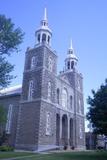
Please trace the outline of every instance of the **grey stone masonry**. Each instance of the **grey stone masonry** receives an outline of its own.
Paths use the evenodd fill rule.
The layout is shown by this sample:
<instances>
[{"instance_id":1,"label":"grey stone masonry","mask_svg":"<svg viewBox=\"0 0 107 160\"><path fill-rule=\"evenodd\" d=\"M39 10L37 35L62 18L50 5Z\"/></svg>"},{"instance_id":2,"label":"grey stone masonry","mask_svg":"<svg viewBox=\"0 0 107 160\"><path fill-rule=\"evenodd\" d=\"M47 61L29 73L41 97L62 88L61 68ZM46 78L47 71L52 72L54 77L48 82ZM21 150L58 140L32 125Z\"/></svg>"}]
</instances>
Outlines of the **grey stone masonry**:
<instances>
[{"instance_id":1,"label":"grey stone masonry","mask_svg":"<svg viewBox=\"0 0 107 160\"><path fill-rule=\"evenodd\" d=\"M15 146L15 148L20 150L37 151L41 151L49 149L62 148L66 146L70 148L85 149L85 138L84 115L84 108L83 85L83 79L82 75L76 70L78 59L75 54L73 49L72 44L68 50L67 55L65 59L65 66L63 71L57 76L57 57L56 52L52 50L51 46L51 42L52 34L51 30L48 26L48 22L46 12L46 8L45 10L44 19L40 22L40 27L35 33L36 42L34 48L27 48L25 55L25 63L24 67L22 87L15 89L11 90L7 89L6 95L0 95L0 104L2 104L6 110L8 119L7 122L9 130L9 144ZM12 114L9 117L9 105L13 106Z\"/></svg>"},{"instance_id":2,"label":"grey stone masonry","mask_svg":"<svg viewBox=\"0 0 107 160\"><path fill-rule=\"evenodd\" d=\"M19 108L20 94L12 94L14 95L1 96L0 99L0 105L1 105L5 108L6 112L7 113L8 113L9 105L12 105L13 106L12 113L11 125L10 126L11 131L9 136L9 140L7 141L9 141L9 145L14 146L15 144L16 136L17 124L18 116ZM5 127L4 125L4 129L5 131Z\"/></svg>"}]
</instances>

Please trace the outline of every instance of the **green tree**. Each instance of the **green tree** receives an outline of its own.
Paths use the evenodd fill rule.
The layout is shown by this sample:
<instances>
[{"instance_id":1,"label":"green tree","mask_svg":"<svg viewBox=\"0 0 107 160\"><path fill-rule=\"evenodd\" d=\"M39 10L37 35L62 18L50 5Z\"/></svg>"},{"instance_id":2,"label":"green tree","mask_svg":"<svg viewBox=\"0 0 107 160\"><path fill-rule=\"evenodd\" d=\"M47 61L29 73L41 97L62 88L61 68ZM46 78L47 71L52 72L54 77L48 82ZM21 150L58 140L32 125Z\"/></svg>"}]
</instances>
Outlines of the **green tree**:
<instances>
[{"instance_id":1,"label":"green tree","mask_svg":"<svg viewBox=\"0 0 107 160\"><path fill-rule=\"evenodd\" d=\"M87 100L87 102L90 106L89 105L89 110L87 114L87 118L90 122L92 124L93 130L94 132L99 134L103 134L107 136L107 80L105 80L105 84L102 84L99 89L95 92L93 89L92 92L93 97L91 97L89 96Z\"/></svg>"},{"instance_id":2,"label":"green tree","mask_svg":"<svg viewBox=\"0 0 107 160\"><path fill-rule=\"evenodd\" d=\"M10 18L6 18L4 15L0 15L0 90L3 87L5 87L9 85L11 81L11 79L15 76L10 75L10 72L13 70L14 66L12 65L6 60L7 56L8 56L14 52L18 52L19 50L19 45L22 43L24 34L20 28L15 28L14 22L13 24Z\"/></svg>"},{"instance_id":3,"label":"green tree","mask_svg":"<svg viewBox=\"0 0 107 160\"><path fill-rule=\"evenodd\" d=\"M0 134L2 130L2 128L6 122L6 113L4 107L0 105Z\"/></svg>"},{"instance_id":4,"label":"green tree","mask_svg":"<svg viewBox=\"0 0 107 160\"><path fill-rule=\"evenodd\" d=\"M0 107L0 145L2 145L2 144L5 140L5 132L4 128L6 121L6 112L3 106L1 104Z\"/></svg>"}]
</instances>

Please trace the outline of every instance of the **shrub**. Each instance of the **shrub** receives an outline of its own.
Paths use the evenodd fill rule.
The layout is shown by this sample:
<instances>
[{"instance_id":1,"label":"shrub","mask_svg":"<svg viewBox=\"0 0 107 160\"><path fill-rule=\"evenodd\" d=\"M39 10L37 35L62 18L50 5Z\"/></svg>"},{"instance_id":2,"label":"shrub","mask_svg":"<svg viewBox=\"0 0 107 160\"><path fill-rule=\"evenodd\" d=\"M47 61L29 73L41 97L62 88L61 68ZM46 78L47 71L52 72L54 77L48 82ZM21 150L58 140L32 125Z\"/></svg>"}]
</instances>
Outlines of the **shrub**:
<instances>
[{"instance_id":1,"label":"shrub","mask_svg":"<svg viewBox=\"0 0 107 160\"><path fill-rule=\"evenodd\" d=\"M13 151L15 149L13 147L4 145L2 146L0 146L0 151Z\"/></svg>"},{"instance_id":2,"label":"shrub","mask_svg":"<svg viewBox=\"0 0 107 160\"><path fill-rule=\"evenodd\" d=\"M64 148L64 150L67 150L67 145L65 145Z\"/></svg>"},{"instance_id":3,"label":"shrub","mask_svg":"<svg viewBox=\"0 0 107 160\"><path fill-rule=\"evenodd\" d=\"M76 148L73 146L71 146L71 149L74 150Z\"/></svg>"}]
</instances>

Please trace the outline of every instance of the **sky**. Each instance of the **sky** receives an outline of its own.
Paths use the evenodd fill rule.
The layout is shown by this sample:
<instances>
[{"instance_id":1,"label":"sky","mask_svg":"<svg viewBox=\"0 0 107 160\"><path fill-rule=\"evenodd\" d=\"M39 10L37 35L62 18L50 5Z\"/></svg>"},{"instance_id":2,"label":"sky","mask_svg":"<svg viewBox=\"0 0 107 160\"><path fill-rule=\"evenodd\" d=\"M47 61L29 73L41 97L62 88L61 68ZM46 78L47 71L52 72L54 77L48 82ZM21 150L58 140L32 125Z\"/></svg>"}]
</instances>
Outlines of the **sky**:
<instances>
[{"instance_id":1,"label":"sky","mask_svg":"<svg viewBox=\"0 0 107 160\"><path fill-rule=\"evenodd\" d=\"M20 53L13 53L8 59L11 63L15 65L13 74L18 77L12 81L11 86L17 85L22 83L26 47L30 46L29 47L33 48L35 44L35 32L38 28L43 17L44 9L46 6L48 14L48 22L53 34L52 41L52 46L53 50L56 50L58 57L58 71L62 70L64 66L64 60L66 57L67 51L69 47L70 42L71 38L73 42L73 46L75 53L79 60L78 65L78 70L83 74L84 80L84 98L85 114L88 106L86 102L87 97L91 94L91 89L97 90L102 83L104 82L107 77L107 69L106 71L107 63L107 0L0 0L0 14L4 14L7 18L11 18L16 27L20 27L25 33L23 42L20 46Z\"/></svg>"}]
</instances>

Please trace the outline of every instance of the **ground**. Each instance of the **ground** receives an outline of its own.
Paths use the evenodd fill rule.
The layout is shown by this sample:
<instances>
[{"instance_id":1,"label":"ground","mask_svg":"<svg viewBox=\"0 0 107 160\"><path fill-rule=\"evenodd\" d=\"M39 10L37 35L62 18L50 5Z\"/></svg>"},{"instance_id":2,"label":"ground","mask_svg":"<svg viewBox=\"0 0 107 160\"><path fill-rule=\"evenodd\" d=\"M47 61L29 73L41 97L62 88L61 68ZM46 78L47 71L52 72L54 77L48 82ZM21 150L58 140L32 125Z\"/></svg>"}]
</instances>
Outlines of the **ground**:
<instances>
[{"instance_id":1,"label":"ground","mask_svg":"<svg viewBox=\"0 0 107 160\"><path fill-rule=\"evenodd\" d=\"M15 159L16 160L107 160L107 151L90 151L88 152L69 152L53 153L40 154L24 153L18 153L6 152L8 153L4 152L5 153L1 152L0 153L0 159L4 160L2 159L4 159L8 160L8 159L5 158L10 158L9 160L13 160ZM14 157L18 157L16 158Z\"/></svg>"}]
</instances>

